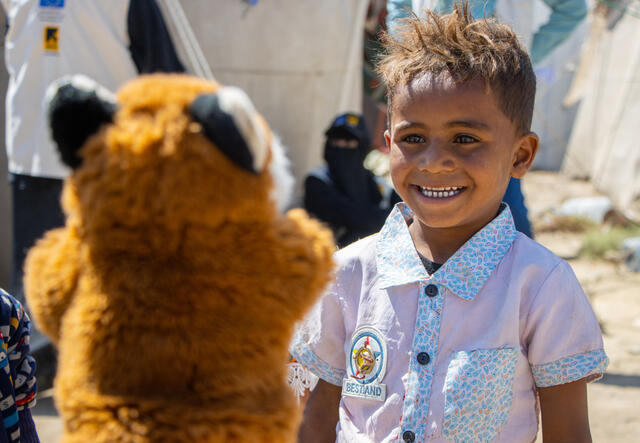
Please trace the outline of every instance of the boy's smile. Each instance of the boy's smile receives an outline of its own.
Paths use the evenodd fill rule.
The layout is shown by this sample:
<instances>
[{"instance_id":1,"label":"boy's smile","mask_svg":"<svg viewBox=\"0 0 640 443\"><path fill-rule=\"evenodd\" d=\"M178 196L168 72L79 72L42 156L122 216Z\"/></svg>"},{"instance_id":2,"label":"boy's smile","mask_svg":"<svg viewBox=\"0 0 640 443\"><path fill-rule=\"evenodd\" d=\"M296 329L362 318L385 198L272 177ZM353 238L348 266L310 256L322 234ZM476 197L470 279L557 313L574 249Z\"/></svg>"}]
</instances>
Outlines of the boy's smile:
<instances>
[{"instance_id":1,"label":"boy's smile","mask_svg":"<svg viewBox=\"0 0 640 443\"><path fill-rule=\"evenodd\" d=\"M395 189L412 210L419 222L421 231L414 240L421 251L429 256L439 255L419 247L422 240L428 243L430 233L449 236L449 243L458 243L453 252L485 225L495 217L511 176L521 178L530 166L537 149L537 136L532 133L518 135L513 123L498 106L493 92L488 90L479 79L456 84L448 74L438 75L427 74L404 86L400 86L393 95L390 123L385 135L390 151L391 176ZM419 227L411 226L412 233Z\"/></svg>"}]
</instances>

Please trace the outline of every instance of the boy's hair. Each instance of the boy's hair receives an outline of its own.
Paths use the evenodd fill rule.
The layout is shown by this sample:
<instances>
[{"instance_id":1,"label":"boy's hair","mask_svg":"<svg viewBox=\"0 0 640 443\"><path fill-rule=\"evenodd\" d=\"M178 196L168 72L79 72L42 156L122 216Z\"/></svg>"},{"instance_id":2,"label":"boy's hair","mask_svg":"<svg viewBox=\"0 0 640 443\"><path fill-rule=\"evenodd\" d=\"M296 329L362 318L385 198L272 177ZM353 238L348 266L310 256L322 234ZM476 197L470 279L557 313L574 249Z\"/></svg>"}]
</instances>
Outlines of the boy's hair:
<instances>
[{"instance_id":1,"label":"boy's hair","mask_svg":"<svg viewBox=\"0 0 640 443\"><path fill-rule=\"evenodd\" d=\"M462 4L456 4L455 9L451 14L440 16L428 10L426 19L420 19L414 14L410 17L399 21L393 29L393 35L388 32L383 34L382 41L386 54L378 61L377 72L386 84L390 110L393 95L397 86L407 85L416 78L427 73L438 75L446 72L458 83L480 78L493 91L500 109L514 124L519 133L524 134L530 130L534 105L536 82L530 59L511 28L492 19L473 20L467 1Z\"/></svg>"}]
</instances>

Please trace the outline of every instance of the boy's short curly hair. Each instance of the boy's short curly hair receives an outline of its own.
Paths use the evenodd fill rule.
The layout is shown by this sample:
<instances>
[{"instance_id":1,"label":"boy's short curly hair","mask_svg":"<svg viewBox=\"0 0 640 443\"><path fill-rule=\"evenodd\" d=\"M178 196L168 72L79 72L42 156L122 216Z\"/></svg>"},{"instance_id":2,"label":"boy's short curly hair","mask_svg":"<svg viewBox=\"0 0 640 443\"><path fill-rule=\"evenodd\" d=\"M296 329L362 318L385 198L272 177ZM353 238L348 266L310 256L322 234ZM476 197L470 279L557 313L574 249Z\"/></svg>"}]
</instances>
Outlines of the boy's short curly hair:
<instances>
[{"instance_id":1,"label":"boy's short curly hair","mask_svg":"<svg viewBox=\"0 0 640 443\"><path fill-rule=\"evenodd\" d=\"M408 18L400 20L393 29L393 33L382 33L382 44L387 53L378 61L377 72L386 85L390 105L397 87L408 84L416 78L427 73L438 75L446 72L457 82L479 79L484 81L486 86L492 90L496 98L498 106L514 124L518 132L524 134L530 130L533 113L536 85L535 75L528 55L511 28L492 19L474 20L467 3L456 4L454 12L442 16L427 10L425 19L418 18L415 14Z\"/></svg>"}]
</instances>

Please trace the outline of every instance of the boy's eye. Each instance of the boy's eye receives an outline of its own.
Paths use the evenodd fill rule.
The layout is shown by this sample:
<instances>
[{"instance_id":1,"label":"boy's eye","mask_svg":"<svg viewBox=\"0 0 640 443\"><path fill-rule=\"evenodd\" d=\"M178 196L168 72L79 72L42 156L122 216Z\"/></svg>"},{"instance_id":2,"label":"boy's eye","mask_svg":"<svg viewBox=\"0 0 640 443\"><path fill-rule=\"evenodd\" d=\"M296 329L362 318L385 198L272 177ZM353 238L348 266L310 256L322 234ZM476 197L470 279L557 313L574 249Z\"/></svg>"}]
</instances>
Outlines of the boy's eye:
<instances>
[{"instance_id":1,"label":"boy's eye","mask_svg":"<svg viewBox=\"0 0 640 443\"><path fill-rule=\"evenodd\" d=\"M454 143L466 144L479 142L478 141L478 139L472 136L461 134L463 135L459 135L454 139Z\"/></svg>"},{"instance_id":2,"label":"boy's eye","mask_svg":"<svg viewBox=\"0 0 640 443\"><path fill-rule=\"evenodd\" d=\"M406 142L411 144L416 143L422 143L426 140L424 138L418 135L414 134L405 135L402 139L403 142Z\"/></svg>"}]
</instances>

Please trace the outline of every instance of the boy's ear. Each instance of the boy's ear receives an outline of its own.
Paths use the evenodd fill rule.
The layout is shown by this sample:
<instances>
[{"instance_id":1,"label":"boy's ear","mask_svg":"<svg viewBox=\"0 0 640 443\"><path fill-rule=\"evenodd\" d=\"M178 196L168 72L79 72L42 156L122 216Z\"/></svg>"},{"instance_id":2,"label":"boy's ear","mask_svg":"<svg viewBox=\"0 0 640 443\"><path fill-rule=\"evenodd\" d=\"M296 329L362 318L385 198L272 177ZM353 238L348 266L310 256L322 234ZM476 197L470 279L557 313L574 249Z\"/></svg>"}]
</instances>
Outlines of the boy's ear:
<instances>
[{"instance_id":1,"label":"boy's ear","mask_svg":"<svg viewBox=\"0 0 640 443\"><path fill-rule=\"evenodd\" d=\"M78 76L67 76L53 83L48 89L46 94L49 124L52 138L56 144L62 160L65 164L74 169L81 165L81 161L78 152L90 135L97 132L103 124L112 122L117 107L114 95L108 90L89 78L77 75Z\"/></svg>"},{"instance_id":2,"label":"boy's ear","mask_svg":"<svg viewBox=\"0 0 640 443\"><path fill-rule=\"evenodd\" d=\"M384 130L384 137L386 144L387 150L390 150L391 145L390 132L388 128Z\"/></svg>"},{"instance_id":3,"label":"boy's ear","mask_svg":"<svg viewBox=\"0 0 640 443\"><path fill-rule=\"evenodd\" d=\"M538 149L539 139L535 133L529 132L520 138L517 149L514 154L513 159L511 175L515 178L522 178L530 168L535 158Z\"/></svg>"}]
</instances>

